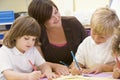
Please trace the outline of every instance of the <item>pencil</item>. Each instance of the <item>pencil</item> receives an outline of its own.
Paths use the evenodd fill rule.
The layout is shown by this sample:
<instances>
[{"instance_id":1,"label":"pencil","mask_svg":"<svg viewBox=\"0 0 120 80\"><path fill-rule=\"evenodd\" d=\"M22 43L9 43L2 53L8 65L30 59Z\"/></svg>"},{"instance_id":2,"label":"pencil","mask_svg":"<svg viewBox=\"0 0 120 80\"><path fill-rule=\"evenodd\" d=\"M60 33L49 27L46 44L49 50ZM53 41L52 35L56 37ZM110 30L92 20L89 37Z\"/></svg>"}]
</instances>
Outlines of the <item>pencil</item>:
<instances>
[{"instance_id":1,"label":"pencil","mask_svg":"<svg viewBox=\"0 0 120 80\"><path fill-rule=\"evenodd\" d=\"M120 62L117 56L117 54L115 57L118 68L120 69Z\"/></svg>"},{"instance_id":2,"label":"pencil","mask_svg":"<svg viewBox=\"0 0 120 80\"><path fill-rule=\"evenodd\" d=\"M32 60L28 60L34 71L37 71L36 67L35 67L31 61Z\"/></svg>"},{"instance_id":3,"label":"pencil","mask_svg":"<svg viewBox=\"0 0 120 80\"><path fill-rule=\"evenodd\" d=\"M60 63L68 67L69 67L69 65L62 61L59 61Z\"/></svg>"},{"instance_id":4,"label":"pencil","mask_svg":"<svg viewBox=\"0 0 120 80\"><path fill-rule=\"evenodd\" d=\"M79 65L74 55L73 51L71 51L71 55L72 55L74 62L75 60L76 65L79 70L82 70Z\"/></svg>"}]
</instances>

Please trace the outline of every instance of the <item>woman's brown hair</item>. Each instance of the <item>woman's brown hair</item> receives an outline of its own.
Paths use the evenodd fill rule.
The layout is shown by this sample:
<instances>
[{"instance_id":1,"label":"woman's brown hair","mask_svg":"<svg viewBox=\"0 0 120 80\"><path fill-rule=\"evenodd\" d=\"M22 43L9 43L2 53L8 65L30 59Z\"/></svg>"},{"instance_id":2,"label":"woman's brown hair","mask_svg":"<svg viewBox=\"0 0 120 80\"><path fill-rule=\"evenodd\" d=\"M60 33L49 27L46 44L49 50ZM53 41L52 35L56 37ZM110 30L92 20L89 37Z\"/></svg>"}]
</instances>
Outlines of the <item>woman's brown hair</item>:
<instances>
[{"instance_id":1,"label":"woman's brown hair","mask_svg":"<svg viewBox=\"0 0 120 80\"><path fill-rule=\"evenodd\" d=\"M50 0L32 0L32 1L29 6L28 9L28 14L32 17L36 19L39 23L40 24L44 25L45 22L51 18L53 9L53 5L56 9L58 9L56 5Z\"/></svg>"}]
</instances>

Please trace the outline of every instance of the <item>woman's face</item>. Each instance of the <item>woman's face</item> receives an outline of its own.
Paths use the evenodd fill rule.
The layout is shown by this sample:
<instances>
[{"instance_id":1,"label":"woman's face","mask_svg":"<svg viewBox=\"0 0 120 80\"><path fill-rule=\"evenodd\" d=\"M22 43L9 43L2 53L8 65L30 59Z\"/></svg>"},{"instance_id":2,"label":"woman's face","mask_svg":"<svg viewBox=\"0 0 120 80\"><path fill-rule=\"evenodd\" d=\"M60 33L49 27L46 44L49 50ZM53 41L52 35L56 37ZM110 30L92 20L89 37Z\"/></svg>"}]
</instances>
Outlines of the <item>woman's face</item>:
<instances>
[{"instance_id":1,"label":"woman's face","mask_svg":"<svg viewBox=\"0 0 120 80\"><path fill-rule=\"evenodd\" d=\"M36 37L34 36L30 36L24 35L26 36L22 36L21 38L16 39L16 47L19 51L23 53L29 49L34 46L36 39Z\"/></svg>"},{"instance_id":2,"label":"woman's face","mask_svg":"<svg viewBox=\"0 0 120 80\"><path fill-rule=\"evenodd\" d=\"M46 28L54 27L58 27L61 26L61 17L59 12L53 5L53 9L51 17L47 22L46 20L45 24Z\"/></svg>"}]
</instances>

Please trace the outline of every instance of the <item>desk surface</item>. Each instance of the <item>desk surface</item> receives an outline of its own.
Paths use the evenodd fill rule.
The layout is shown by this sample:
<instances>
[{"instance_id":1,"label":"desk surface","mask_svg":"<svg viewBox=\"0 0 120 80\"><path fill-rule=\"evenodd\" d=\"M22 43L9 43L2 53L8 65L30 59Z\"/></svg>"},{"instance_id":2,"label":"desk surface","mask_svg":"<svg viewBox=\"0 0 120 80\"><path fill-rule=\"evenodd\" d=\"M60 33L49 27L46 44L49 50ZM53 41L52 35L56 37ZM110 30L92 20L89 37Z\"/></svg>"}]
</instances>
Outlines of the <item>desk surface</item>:
<instances>
[{"instance_id":1,"label":"desk surface","mask_svg":"<svg viewBox=\"0 0 120 80\"><path fill-rule=\"evenodd\" d=\"M72 77L65 77L54 79L52 80L116 80L114 79L105 78L99 77L100 78L96 77L87 77L79 76L76 76Z\"/></svg>"},{"instance_id":2,"label":"desk surface","mask_svg":"<svg viewBox=\"0 0 120 80\"><path fill-rule=\"evenodd\" d=\"M85 78L84 73L83 76L82 75L71 76L70 74L69 76L61 76L60 78L57 78L52 80L118 80L118 79L113 79L113 77L112 77L112 72L105 72L105 73L100 73L100 74L97 74L95 75L95 74L85 74L85 75L88 75ZM89 76L89 77L88 76Z\"/></svg>"}]
</instances>

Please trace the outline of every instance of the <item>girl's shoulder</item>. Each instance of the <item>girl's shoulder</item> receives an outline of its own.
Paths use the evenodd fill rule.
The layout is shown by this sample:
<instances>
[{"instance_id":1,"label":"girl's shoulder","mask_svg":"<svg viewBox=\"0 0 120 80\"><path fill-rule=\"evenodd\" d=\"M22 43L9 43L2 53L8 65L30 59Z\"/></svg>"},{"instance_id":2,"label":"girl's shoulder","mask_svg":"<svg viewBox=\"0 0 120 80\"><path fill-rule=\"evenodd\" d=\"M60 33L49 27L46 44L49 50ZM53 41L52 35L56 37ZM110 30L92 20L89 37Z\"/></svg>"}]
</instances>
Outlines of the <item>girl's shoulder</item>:
<instances>
[{"instance_id":1,"label":"girl's shoulder","mask_svg":"<svg viewBox=\"0 0 120 80\"><path fill-rule=\"evenodd\" d=\"M37 53L39 52L37 48L34 46L30 48L27 52L28 53L32 53L30 54L34 53L32 54Z\"/></svg>"},{"instance_id":2,"label":"girl's shoulder","mask_svg":"<svg viewBox=\"0 0 120 80\"><path fill-rule=\"evenodd\" d=\"M5 47L7 46L2 45L0 48L0 54L4 55L5 54L9 54L9 53L11 49L12 48Z\"/></svg>"},{"instance_id":3,"label":"girl's shoulder","mask_svg":"<svg viewBox=\"0 0 120 80\"><path fill-rule=\"evenodd\" d=\"M7 47L8 46L2 45L0 48L1 52L3 50L4 51L12 49Z\"/></svg>"}]
</instances>

